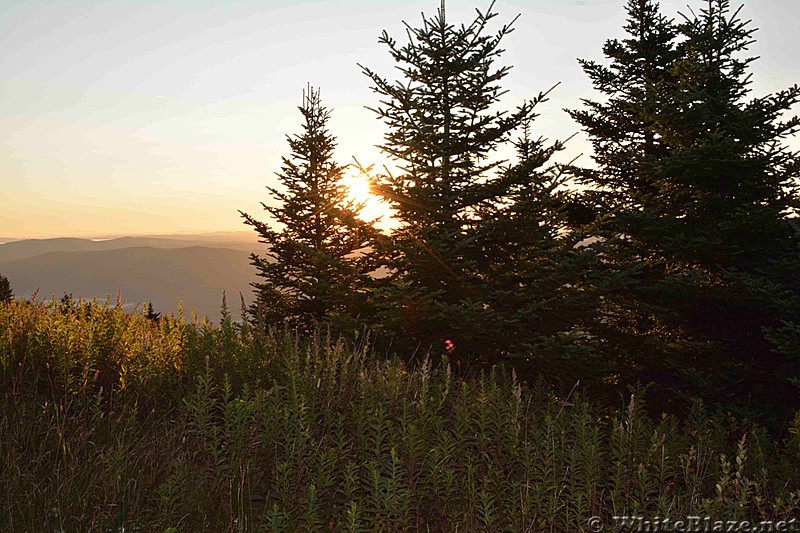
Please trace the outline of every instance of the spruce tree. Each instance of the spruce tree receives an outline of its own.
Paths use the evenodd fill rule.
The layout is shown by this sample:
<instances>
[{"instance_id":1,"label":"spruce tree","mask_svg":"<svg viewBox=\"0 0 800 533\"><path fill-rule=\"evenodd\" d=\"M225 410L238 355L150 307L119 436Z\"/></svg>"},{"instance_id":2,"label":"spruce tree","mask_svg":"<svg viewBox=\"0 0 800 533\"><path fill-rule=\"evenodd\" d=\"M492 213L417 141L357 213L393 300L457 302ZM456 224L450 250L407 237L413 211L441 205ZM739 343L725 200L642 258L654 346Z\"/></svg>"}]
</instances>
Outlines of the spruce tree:
<instances>
[{"instance_id":1,"label":"spruce tree","mask_svg":"<svg viewBox=\"0 0 800 533\"><path fill-rule=\"evenodd\" d=\"M381 149L395 161L400 172L383 176L377 189L393 207L400 226L392 235L391 252L387 258L390 275L381 293L381 321L399 340L424 349L450 341L459 353L477 353L498 340L492 329L498 318L489 301L487 277L491 263L482 244L486 241L487 217L507 193L497 149L509 145L511 134L533 115L533 102L526 102L512 112L497 108L503 93L500 83L510 69L493 64L503 51L500 43L512 30L512 24L502 26L494 35L486 29L496 14L491 6L467 25L455 26L446 20L444 2L435 17L423 17L421 28L408 27L408 42L401 46L385 32L380 36L404 77L392 81L363 66L382 102L375 112L388 128Z\"/></svg>"},{"instance_id":2,"label":"spruce tree","mask_svg":"<svg viewBox=\"0 0 800 533\"><path fill-rule=\"evenodd\" d=\"M782 121L779 117L797 102L800 92L797 87L768 96L750 99L748 67L752 60L738 57L752 42L753 30L729 9L728 0L706 0L704 8L678 25L662 16L655 1L629 0L628 40L609 42L603 50L611 61L610 67L583 61L584 69L607 101L586 103L586 109L571 113L591 137L598 168L580 173L608 214L604 234L604 260L625 279L625 292L609 298L602 319L638 376L661 381L678 390L691 386L706 397L732 406L744 391L766 401L778 391L779 403L793 396L794 392L778 374L796 375L796 361L775 353L792 333L798 310L798 237L788 216L797 209L798 160L781 142L797 128L797 119Z\"/></svg>"},{"instance_id":3,"label":"spruce tree","mask_svg":"<svg viewBox=\"0 0 800 533\"><path fill-rule=\"evenodd\" d=\"M490 289L489 301L498 318L492 329L500 338L501 351L529 362L534 373L547 376L550 382L559 381L571 388L579 378L586 384L604 376L608 369L599 355L598 337L591 329L601 293L594 286L592 275L598 260L596 248L584 242L592 229L593 213L583 204L562 164L550 163L552 156L563 148L563 143L546 144L543 138L533 140L527 122L516 144L517 160L503 169L503 179L507 186L507 197L496 205L486 223L488 228L482 241L484 255L490 261L487 278Z\"/></svg>"},{"instance_id":4,"label":"spruce tree","mask_svg":"<svg viewBox=\"0 0 800 533\"><path fill-rule=\"evenodd\" d=\"M9 302L13 300L13 293L8 279L1 275L0 276L0 302Z\"/></svg>"},{"instance_id":5,"label":"spruce tree","mask_svg":"<svg viewBox=\"0 0 800 533\"><path fill-rule=\"evenodd\" d=\"M247 225L252 225L268 249L264 255L253 254L251 258L261 280L254 283L255 300L250 311L261 324L310 330L323 321L341 332L353 326L368 304L369 273L375 268L372 254L360 253L374 245L378 234L372 225L359 218L360 205L348 200L346 186L341 182L345 167L336 163L333 157L336 140L326 127L331 113L322 105L319 91L309 87L303 94L303 104L299 108L303 118L303 133L287 137L292 155L283 158L282 171L277 175L282 188L267 187L276 205L261 204L273 220L264 223L241 211Z\"/></svg>"},{"instance_id":6,"label":"spruce tree","mask_svg":"<svg viewBox=\"0 0 800 533\"><path fill-rule=\"evenodd\" d=\"M152 304L152 302L148 302L144 309L144 317L151 321L158 322L162 316L160 312L156 312Z\"/></svg>"},{"instance_id":7,"label":"spruce tree","mask_svg":"<svg viewBox=\"0 0 800 533\"><path fill-rule=\"evenodd\" d=\"M670 357L668 347L680 342L675 331L665 326L651 308L653 303L647 294L668 269L668 260L659 253L659 242L650 238L653 227L638 220L661 208L666 191L659 188L657 175L647 171L671 150L653 129L654 115L670 101L675 85L673 69L681 54L677 41L678 29L674 22L661 14L657 2L650 0L629 0L626 5L627 19L624 28L628 38L607 40L603 48L608 64L583 59L579 62L597 90L606 98L601 101L583 100L584 109L569 112L582 127L593 145L594 169L572 169L586 189L583 194L586 202L595 207L603 223L595 237L600 239L604 260L595 267L606 278L598 283L606 290L593 327L594 332L606 341L608 364L628 379L663 379L662 369Z\"/></svg>"},{"instance_id":8,"label":"spruce tree","mask_svg":"<svg viewBox=\"0 0 800 533\"><path fill-rule=\"evenodd\" d=\"M660 114L655 127L673 148L671 156L661 162L664 173L673 176L672 183L682 193L675 196L671 222L663 228L665 251L684 265L683 271L667 278L664 289L678 296L670 302L686 311L681 321L689 333L721 347L722 363L710 373L728 378L724 391L733 400L747 394L758 399L756 406L783 411L787 403L799 404L800 394L787 380L800 375L800 348L787 356L776 352L771 333L792 333L783 323L796 323L800 310L800 237L790 216L797 215L800 204L800 160L797 153L788 150L783 141L798 130L800 118L781 119L800 101L800 87L795 86L768 96L751 98L749 66L755 59L739 57L753 42L754 27L739 17L739 10L732 11L728 0L705 0L703 9L680 25L685 54L676 67L677 89L672 109Z\"/></svg>"}]
</instances>

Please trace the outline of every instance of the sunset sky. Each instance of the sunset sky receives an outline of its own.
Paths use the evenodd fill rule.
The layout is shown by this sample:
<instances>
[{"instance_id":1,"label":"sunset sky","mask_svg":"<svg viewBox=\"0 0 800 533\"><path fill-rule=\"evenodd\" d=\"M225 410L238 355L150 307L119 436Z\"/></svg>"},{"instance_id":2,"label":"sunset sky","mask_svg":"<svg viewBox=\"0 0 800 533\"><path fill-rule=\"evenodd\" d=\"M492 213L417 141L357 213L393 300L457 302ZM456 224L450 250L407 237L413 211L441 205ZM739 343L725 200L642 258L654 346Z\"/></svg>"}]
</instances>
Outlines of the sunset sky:
<instances>
[{"instance_id":1,"label":"sunset sky","mask_svg":"<svg viewBox=\"0 0 800 533\"><path fill-rule=\"evenodd\" d=\"M403 43L403 19L416 26L422 11L434 15L439 0L397 1L338 0L205 2L201 1L148 2L143 0L96 2L69 0L57 2L12 2L0 9L0 178L1 182L0 237L86 236L246 230L236 210L259 214L258 202L270 200L263 186L274 184L282 155L288 154L285 134L299 131L301 92L308 82L322 89L323 104L332 110L331 131L339 138L338 161L348 164L354 156L367 165L388 163L373 146L381 141L382 126L364 106L378 103L357 63L393 76L391 58L377 40L382 28ZM515 66L506 80L509 106L562 82L541 109L536 132L552 139L568 137L579 129L562 109L579 107L579 98L595 96L575 58L602 59L601 47L607 38L622 36L625 0L497 0L498 24L522 14L505 45L504 63ZM748 0L742 14L760 29L752 53L762 57L753 68L755 96L782 89L800 80L800 2L793 0ZM484 10L490 2L448 0L448 20L469 22L476 6ZM574 139L565 158L583 152L585 164L590 160L586 140ZM686 9L686 0L666 0L661 3L669 16Z\"/></svg>"}]
</instances>

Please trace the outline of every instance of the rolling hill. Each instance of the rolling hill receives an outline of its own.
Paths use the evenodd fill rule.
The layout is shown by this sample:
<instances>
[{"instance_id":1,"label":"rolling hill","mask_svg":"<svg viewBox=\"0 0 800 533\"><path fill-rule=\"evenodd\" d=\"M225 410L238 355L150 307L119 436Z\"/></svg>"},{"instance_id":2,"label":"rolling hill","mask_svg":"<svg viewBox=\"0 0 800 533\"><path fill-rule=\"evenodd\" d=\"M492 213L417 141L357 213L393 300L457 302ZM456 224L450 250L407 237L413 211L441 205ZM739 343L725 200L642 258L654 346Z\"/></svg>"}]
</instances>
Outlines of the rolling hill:
<instances>
[{"instance_id":1,"label":"rolling hill","mask_svg":"<svg viewBox=\"0 0 800 533\"><path fill-rule=\"evenodd\" d=\"M0 263L22 259L52 252L83 252L112 250L135 247L172 248L180 248L194 246L203 246L213 248L225 248L249 252L258 250L259 246L255 237L229 237L222 235L217 236L213 235L157 236L123 237L107 239L60 238L44 239L30 239L8 242L0 245Z\"/></svg>"},{"instance_id":2,"label":"rolling hill","mask_svg":"<svg viewBox=\"0 0 800 533\"><path fill-rule=\"evenodd\" d=\"M234 316L238 316L240 291L248 301L252 290L249 284L255 280L255 269L250 265L249 251L255 249L252 243L240 243L206 242L199 245L188 239L142 238L138 237L98 241L82 239L50 239L38 241L21 241L0 245L0 273L8 278L17 297L30 298L38 290L39 299L71 293L75 297L104 299L110 295L114 300L119 290L128 310L151 301L157 311L175 312L179 301L183 301L188 318L193 307L200 316L218 320L223 291L227 293Z\"/></svg>"}]
</instances>

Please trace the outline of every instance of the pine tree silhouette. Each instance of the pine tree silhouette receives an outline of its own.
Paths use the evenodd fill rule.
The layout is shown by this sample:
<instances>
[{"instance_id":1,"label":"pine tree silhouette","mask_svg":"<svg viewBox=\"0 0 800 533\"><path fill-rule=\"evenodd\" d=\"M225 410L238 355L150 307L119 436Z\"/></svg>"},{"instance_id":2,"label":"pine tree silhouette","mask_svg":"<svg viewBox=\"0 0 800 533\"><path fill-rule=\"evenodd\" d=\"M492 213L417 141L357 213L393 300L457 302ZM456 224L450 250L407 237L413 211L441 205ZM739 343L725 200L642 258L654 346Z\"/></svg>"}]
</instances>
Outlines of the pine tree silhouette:
<instances>
[{"instance_id":1,"label":"pine tree silhouette","mask_svg":"<svg viewBox=\"0 0 800 533\"><path fill-rule=\"evenodd\" d=\"M9 280L0 274L0 302L4 302L6 303L12 301L14 297Z\"/></svg>"},{"instance_id":2,"label":"pine tree silhouette","mask_svg":"<svg viewBox=\"0 0 800 533\"><path fill-rule=\"evenodd\" d=\"M423 17L422 27L408 27L409 42L401 46L384 31L379 41L386 45L404 78L393 81L362 65L382 103L374 111L388 128L381 150L399 164L400 174L377 176L379 193L392 205L400 227L392 233L391 253L386 257L390 273L386 287L379 291L380 321L395 334L396 341L411 346L442 346L449 339L460 353L471 350L480 353L487 344L486 330L499 320L489 303L488 265L483 244L490 226L486 221L509 192L496 150L511 143L511 134L533 116L534 102L526 102L511 112L495 108L504 92L500 84L510 67L493 65L502 52L500 41L512 31L513 21L491 35L486 28L496 16L491 6L468 24L457 26L447 21L444 2L435 17Z\"/></svg>"},{"instance_id":3,"label":"pine tree silhouette","mask_svg":"<svg viewBox=\"0 0 800 533\"><path fill-rule=\"evenodd\" d=\"M264 223L241 211L246 224L253 226L267 250L263 255L252 254L251 259L261 279L255 283L255 300L250 311L261 323L310 330L322 321L342 331L352 328L358 317L364 315L369 302L370 273L375 267L372 254L360 253L374 246L378 233L373 226L358 217L363 206L347 199L347 191L342 182L344 168L332 159L337 140L326 128L331 113L321 105L320 91L309 87L303 94L303 102L299 109L303 117L303 130L301 134L287 137L292 155L284 158L281 172L277 175L282 189L267 187L274 202L260 204L273 220Z\"/></svg>"},{"instance_id":4,"label":"pine tree silhouette","mask_svg":"<svg viewBox=\"0 0 800 533\"><path fill-rule=\"evenodd\" d=\"M608 67L584 60L583 67L606 102L585 101L585 109L571 113L591 137L599 169L580 172L598 203L605 206L609 221L605 228L604 258L616 277L628 280L626 287L607 299L604 320L621 356L633 363L640 378L668 381L675 388L693 387L708 397L729 403L743 393L777 404L798 396L786 377L798 374L797 359L775 355L775 348L788 348L800 310L800 241L789 216L800 206L797 178L800 170L799 158L781 143L800 126L797 117L783 122L780 117L800 100L800 89L796 86L776 94L749 100L749 66L753 59L738 57L753 41L753 29L729 8L728 0L705 0L705 8L678 24L662 16L653 0L629 0L625 41L609 41L603 50L612 63Z\"/></svg>"}]
</instances>

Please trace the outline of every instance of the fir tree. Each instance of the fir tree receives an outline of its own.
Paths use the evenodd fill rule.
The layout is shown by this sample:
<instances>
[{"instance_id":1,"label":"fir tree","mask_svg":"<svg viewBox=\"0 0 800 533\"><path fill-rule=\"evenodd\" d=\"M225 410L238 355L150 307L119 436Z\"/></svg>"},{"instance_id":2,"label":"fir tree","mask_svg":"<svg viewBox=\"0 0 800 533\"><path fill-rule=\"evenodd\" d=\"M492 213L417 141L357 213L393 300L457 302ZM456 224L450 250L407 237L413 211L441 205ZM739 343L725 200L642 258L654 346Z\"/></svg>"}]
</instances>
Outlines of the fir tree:
<instances>
[{"instance_id":1,"label":"fir tree","mask_svg":"<svg viewBox=\"0 0 800 533\"><path fill-rule=\"evenodd\" d=\"M733 398L748 394L758 399L756 405L769 404L783 411L787 402L797 405L800 400L799 392L786 381L800 374L799 348L787 357L775 353L769 332L777 332L777 343L784 333L790 334L800 315L800 235L792 218L800 206L800 158L782 142L797 131L800 121L796 116L787 120L780 118L800 101L800 87L796 86L765 97L751 98L749 66L755 59L739 57L753 42L754 29L730 8L728 0L706 0L704 9L680 25L685 55L676 67L677 89L673 106L658 116L655 127L673 149L670 156L659 163L677 191L669 216L659 213L670 221L662 227L664 250L684 268L669 275L663 289L677 296L669 302L684 313L679 322L689 333L722 348L723 362L709 373L729 378L724 390Z\"/></svg>"},{"instance_id":2,"label":"fir tree","mask_svg":"<svg viewBox=\"0 0 800 533\"><path fill-rule=\"evenodd\" d=\"M449 341L461 352L481 352L487 341L497 344L491 329L498 319L490 305L486 275L491 263L482 244L490 227L485 220L507 193L496 149L510 142L510 135L533 115L533 103L528 101L511 113L496 108L504 91L499 84L510 68L493 66L501 54L500 41L513 30L510 23L491 35L486 29L496 14L491 6L467 25L455 26L446 20L444 2L435 17L424 17L421 28L408 27L408 43L401 46L384 31L380 38L404 75L402 80L392 81L363 66L382 102L375 112L389 129L380 148L400 166L399 174L383 176L377 190L391 203L400 226L392 235L391 253L387 258L390 274L386 288L382 292L381 321L397 338L425 348Z\"/></svg>"},{"instance_id":3,"label":"fir tree","mask_svg":"<svg viewBox=\"0 0 800 533\"><path fill-rule=\"evenodd\" d=\"M487 279L490 289L490 304L499 319L492 330L501 337L503 352L523 358L531 363L535 372L572 387L578 378L584 381L605 376L606 366L598 356L597 337L591 334L592 319L601 293L594 288L590 273L597 263L596 249L584 243L593 221L592 212L583 205L562 165L550 163L551 157L564 146L559 141L548 146L542 138L533 140L526 122L521 139L516 142L517 161L503 169L503 179L507 186L507 196L495 208L487 219L486 238L482 241L484 255L490 262Z\"/></svg>"},{"instance_id":4,"label":"fir tree","mask_svg":"<svg viewBox=\"0 0 800 533\"><path fill-rule=\"evenodd\" d=\"M251 313L262 323L309 330L322 320L340 329L352 327L354 321L365 311L368 300L369 274L375 267L372 254L360 253L376 244L377 233L373 226L358 217L361 206L347 199L347 191L341 180L345 167L336 163L333 158L336 140L326 127L331 113L322 106L319 91L309 87L303 94L303 104L299 108L303 118L303 133L287 137L291 151L291 157L284 157L282 171L277 175L282 189L267 187L277 205L261 204L272 218L272 222L262 222L241 211L246 224L253 226L268 249L263 256L253 254L251 258L261 280L254 284L255 298Z\"/></svg>"},{"instance_id":5,"label":"fir tree","mask_svg":"<svg viewBox=\"0 0 800 533\"><path fill-rule=\"evenodd\" d=\"M664 326L652 311L650 301L637 292L651 290L651 280L659 278L668 267L668 261L658 252L658 243L649 238L652 227L641 223L640 218L661 208L666 191L658 188L658 176L645 170L667 155L670 149L653 130L654 114L669 102L675 86L673 70L682 53L677 44L678 29L674 22L661 14L654 0L629 0L626 7L628 17L624 28L628 36L621 40L613 39L606 42L602 50L609 61L609 65L587 60L578 60L595 88L606 97L603 101L583 100L585 109L569 112L590 137L596 169L572 169L581 182L589 188L584 192L585 201L595 207L603 222L595 237L600 239L604 261L595 267L604 278L598 284L606 290L591 330L606 341L608 364L630 379L657 379L656 374L642 375L642 367L649 372L664 365L669 356L665 347L675 342L675 332Z\"/></svg>"},{"instance_id":6,"label":"fir tree","mask_svg":"<svg viewBox=\"0 0 800 533\"><path fill-rule=\"evenodd\" d=\"M144 310L144 316L149 320L156 322L161 319L161 313L155 311L152 302L148 302Z\"/></svg>"},{"instance_id":7,"label":"fir tree","mask_svg":"<svg viewBox=\"0 0 800 533\"><path fill-rule=\"evenodd\" d=\"M62 313L68 313L72 312L75 308L77 304L74 300L72 293L67 293L65 292L59 301L59 308Z\"/></svg>"},{"instance_id":8,"label":"fir tree","mask_svg":"<svg viewBox=\"0 0 800 533\"><path fill-rule=\"evenodd\" d=\"M12 301L14 297L10 284L9 280L0 274L0 303L6 303Z\"/></svg>"},{"instance_id":9,"label":"fir tree","mask_svg":"<svg viewBox=\"0 0 800 533\"><path fill-rule=\"evenodd\" d=\"M730 10L727 0L707 0L703 10L678 25L660 15L657 4L649 0L629 1L629 40L609 42L604 49L612 64L608 68L591 62L582 63L597 89L609 98L606 103L586 102L587 109L571 113L591 136L599 169L581 173L609 211L604 257L627 281L626 292L610 298L603 317L639 373L680 388L695 384L697 392L729 404L744 390L766 399L777 372L797 375L792 360L775 355L770 339L784 347L796 321L798 305L798 237L788 216L797 209L798 158L780 142L797 129L797 118L782 122L779 117L799 100L798 88L747 101L750 79L747 71L752 59L738 58L752 41L753 30ZM779 387L781 402L793 395L790 387Z\"/></svg>"}]
</instances>

